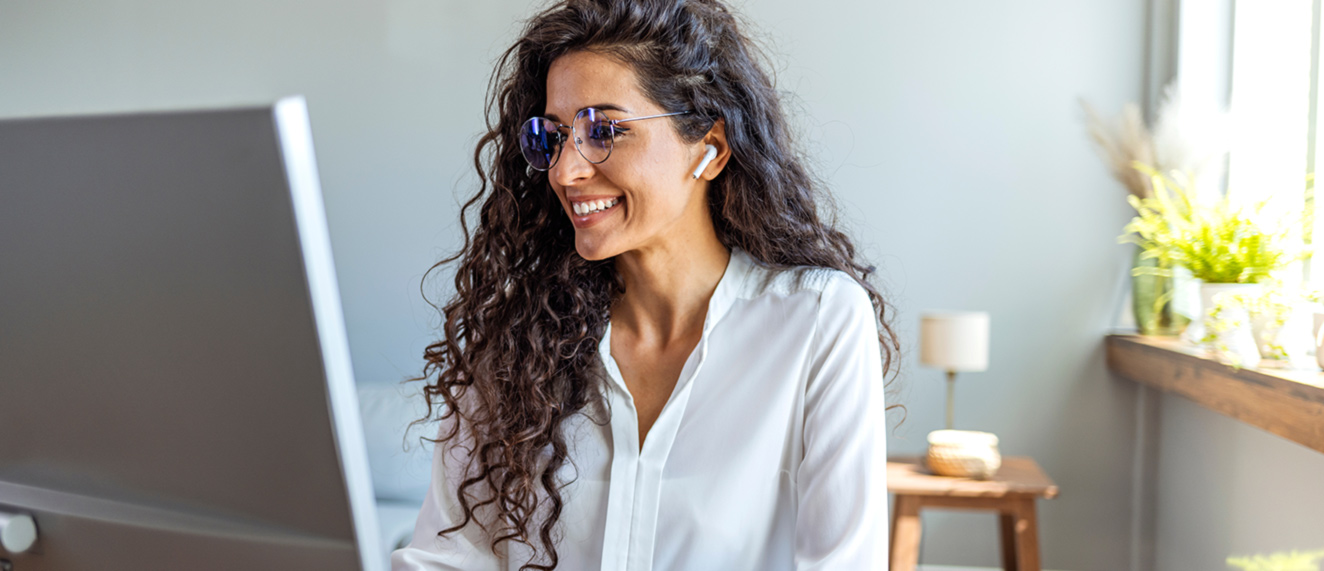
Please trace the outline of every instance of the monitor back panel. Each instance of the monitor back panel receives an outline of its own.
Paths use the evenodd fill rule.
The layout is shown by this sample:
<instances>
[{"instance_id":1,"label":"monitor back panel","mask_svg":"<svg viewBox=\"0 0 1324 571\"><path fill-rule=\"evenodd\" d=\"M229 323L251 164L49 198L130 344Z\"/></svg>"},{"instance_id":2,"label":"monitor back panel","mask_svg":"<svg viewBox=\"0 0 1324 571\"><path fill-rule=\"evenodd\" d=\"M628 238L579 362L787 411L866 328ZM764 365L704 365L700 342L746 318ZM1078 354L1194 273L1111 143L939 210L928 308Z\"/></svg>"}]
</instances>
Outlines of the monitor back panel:
<instances>
[{"instance_id":1,"label":"monitor back panel","mask_svg":"<svg viewBox=\"0 0 1324 571\"><path fill-rule=\"evenodd\" d=\"M288 177L271 106L213 111L0 120L0 508L35 514L40 536L34 552L8 556L17 571L92 569L360 569L360 561L323 358Z\"/></svg>"}]
</instances>

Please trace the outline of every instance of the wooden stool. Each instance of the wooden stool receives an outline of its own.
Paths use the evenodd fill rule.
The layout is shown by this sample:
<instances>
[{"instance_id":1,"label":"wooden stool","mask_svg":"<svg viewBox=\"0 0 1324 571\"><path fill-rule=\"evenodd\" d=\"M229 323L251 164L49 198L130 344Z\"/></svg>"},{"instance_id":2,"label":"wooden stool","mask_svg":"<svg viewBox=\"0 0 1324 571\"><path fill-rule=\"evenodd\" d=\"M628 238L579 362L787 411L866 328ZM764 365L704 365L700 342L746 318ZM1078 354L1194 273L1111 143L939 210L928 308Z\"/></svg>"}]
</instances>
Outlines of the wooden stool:
<instances>
[{"instance_id":1,"label":"wooden stool","mask_svg":"<svg viewBox=\"0 0 1324 571\"><path fill-rule=\"evenodd\" d=\"M988 481L932 475L924 465L921 458L892 458L888 463L888 490L896 495L890 545L891 571L914 571L918 562L921 534L920 509L927 508L993 510L999 513L999 527L1002 549L1003 568L1008 571L1040 571L1037 531L1036 498L1055 498L1059 489L1030 457L1005 457L998 473Z\"/></svg>"}]
</instances>

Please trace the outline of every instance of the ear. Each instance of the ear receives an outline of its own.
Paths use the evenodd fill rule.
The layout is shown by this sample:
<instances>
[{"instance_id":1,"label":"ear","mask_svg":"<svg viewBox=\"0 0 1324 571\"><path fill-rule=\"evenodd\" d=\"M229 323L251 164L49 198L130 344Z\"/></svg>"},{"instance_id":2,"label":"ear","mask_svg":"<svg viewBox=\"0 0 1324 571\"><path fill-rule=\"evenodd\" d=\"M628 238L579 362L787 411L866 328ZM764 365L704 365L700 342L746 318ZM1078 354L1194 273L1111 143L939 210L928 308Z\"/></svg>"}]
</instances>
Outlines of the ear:
<instances>
[{"instance_id":1,"label":"ear","mask_svg":"<svg viewBox=\"0 0 1324 571\"><path fill-rule=\"evenodd\" d=\"M731 152L726 136L724 119L719 118L701 140L695 144L697 156L702 157L706 149L706 145L713 145L717 150L717 156L705 168L699 176L706 181L713 181L722 171L730 158Z\"/></svg>"}]
</instances>

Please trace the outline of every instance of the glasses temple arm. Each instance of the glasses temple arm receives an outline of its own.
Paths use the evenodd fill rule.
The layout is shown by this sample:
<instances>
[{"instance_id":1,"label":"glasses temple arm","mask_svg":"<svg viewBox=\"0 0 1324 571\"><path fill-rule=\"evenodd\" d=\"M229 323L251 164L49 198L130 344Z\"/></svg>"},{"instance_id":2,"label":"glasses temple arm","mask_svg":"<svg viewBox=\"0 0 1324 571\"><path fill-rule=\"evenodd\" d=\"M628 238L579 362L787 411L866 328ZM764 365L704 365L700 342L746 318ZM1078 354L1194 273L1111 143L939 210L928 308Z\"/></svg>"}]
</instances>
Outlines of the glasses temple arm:
<instances>
[{"instance_id":1,"label":"glasses temple arm","mask_svg":"<svg viewBox=\"0 0 1324 571\"><path fill-rule=\"evenodd\" d=\"M630 118L617 120L613 120L612 122L617 124L622 123L647 119L657 118L692 113L692 111L683 111L681 112L676 112L647 116Z\"/></svg>"}]
</instances>

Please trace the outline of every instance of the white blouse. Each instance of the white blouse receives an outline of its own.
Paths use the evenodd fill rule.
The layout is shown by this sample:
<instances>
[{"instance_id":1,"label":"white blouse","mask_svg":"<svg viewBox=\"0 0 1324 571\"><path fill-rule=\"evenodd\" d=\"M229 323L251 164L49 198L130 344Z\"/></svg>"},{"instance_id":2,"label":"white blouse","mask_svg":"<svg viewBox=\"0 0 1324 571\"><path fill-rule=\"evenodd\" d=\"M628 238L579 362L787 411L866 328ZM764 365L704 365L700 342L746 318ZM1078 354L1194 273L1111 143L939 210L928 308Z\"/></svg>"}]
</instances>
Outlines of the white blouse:
<instances>
[{"instance_id":1,"label":"white blouse","mask_svg":"<svg viewBox=\"0 0 1324 571\"><path fill-rule=\"evenodd\" d=\"M733 249L730 261L711 298L700 341L684 365L676 386L639 450L637 409L610 351L610 324L598 346L610 381L605 390L613 414L607 426L597 425L581 413L567 420L566 432L572 464L564 467L562 481L575 478L563 491L557 570L681 571L886 570L888 554L885 421L881 356L874 311L864 289L843 271L815 270L798 285L792 272L771 273L741 249ZM503 540L495 554L475 523L441 538L435 534L463 518L454 493L467 458L461 448L436 446L432 479L411 543L392 554L392 571L425 570L516 571L533 553L524 545Z\"/></svg>"}]
</instances>

